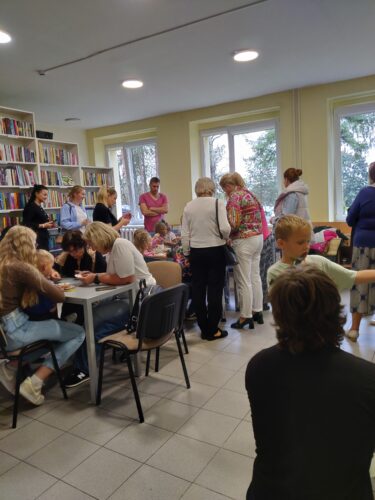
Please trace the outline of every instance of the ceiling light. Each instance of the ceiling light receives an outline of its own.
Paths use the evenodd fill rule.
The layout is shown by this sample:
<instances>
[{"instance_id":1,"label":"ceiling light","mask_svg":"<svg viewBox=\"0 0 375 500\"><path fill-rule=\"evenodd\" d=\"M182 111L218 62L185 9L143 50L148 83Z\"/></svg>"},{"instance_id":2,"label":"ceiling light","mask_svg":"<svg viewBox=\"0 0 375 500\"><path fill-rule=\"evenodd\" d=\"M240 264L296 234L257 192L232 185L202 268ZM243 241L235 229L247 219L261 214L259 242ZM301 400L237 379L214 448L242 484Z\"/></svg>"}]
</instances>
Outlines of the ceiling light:
<instances>
[{"instance_id":1,"label":"ceiling light","mask_svg":"<svg viewBox=\"0 0 375 500\"><path fill-rule=\"evenodd\" d=\"M245 50L241 50L234 52L233 59L238 62L248 62L254 60L258 58L259 54L258 52L251 50L247 49Z\"/></svg>"},{"instance_id":2,"label":"ceiling light","mask_svg":"<svg viewBox=\"0 0 375 500\"><path fill-rule=\"evenodd\" d=\"M63 120L66 122L71 122L80 121L81 119L77 117L68 117Z\"/></svg>"},{"instance_id":3,"label":"ceiling light","mask_svg":"<svg viewBox=\"0 0 375 500\"><path fill-rule=\"evenodd\" d=\"M0 30L0 43L4 43L2 44L9 43L11 40L11 38L9 34L5 32Z\"/></svg>"},{"instance_id":4,"label":"ceiling light","mask_svg":"<svg viewBox=\"0 0 375 500\"><path fill-rule=\"evenodd\" d=\"M143 87L143 82L139 80L125 80L122 84L123 87L125 88L134 89L138 88Z\"/></svg>"}]
</instances>

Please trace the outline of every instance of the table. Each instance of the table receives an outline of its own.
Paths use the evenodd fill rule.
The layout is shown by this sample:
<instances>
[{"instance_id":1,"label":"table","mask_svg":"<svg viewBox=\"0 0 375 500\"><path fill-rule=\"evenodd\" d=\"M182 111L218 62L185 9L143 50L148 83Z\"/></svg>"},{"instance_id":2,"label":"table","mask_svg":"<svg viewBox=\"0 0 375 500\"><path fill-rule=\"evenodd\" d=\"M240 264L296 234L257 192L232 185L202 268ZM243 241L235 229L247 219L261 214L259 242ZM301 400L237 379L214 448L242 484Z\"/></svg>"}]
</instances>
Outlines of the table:
<instances>
[{"instance_id":1,"label":"table","mask_svg":"<svg viewBox=\"0 0 375 500\"><path fill-rule=\"evenodd\" d=\"M82 286L78 280L70 279L65 279L61 281L73 283L77 286L73 289L65 292L65 303L82 304L84 311L84 315L88 360L90 379L90 388L91 400L94 405L96 401L97 379L97 366L95 348L95 344L93 320L93 304L98 302L126 292L129 292L130 308L131 312L136 295L138 287L136 282L125 285L120 285L108 290L96 291L97 285L94 284L86 286ZM139 374L138 359L135 359L135 372Z\"/></svg>"}]
</instances>

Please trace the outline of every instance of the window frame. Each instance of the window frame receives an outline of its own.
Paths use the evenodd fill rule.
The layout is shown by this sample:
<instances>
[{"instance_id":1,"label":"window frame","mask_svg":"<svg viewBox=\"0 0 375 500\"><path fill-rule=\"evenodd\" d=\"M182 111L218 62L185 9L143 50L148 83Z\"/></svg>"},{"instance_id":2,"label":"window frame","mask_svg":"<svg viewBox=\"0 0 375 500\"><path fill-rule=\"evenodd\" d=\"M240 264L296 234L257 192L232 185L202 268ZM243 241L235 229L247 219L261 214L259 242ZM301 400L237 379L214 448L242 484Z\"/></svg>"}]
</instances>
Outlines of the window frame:
<instances>
[{"instance_id":1,"label":"window frame","mask_svg":"<svg viewBox=\"0 0 375 500\"><path fill-rule=\"evenodd\" d=\"M200 131L200 141L201 167L202 175L209 177L209 168L206 159L207 153L205 150L204 139L212 135L226 133L228 137L228 144L229 172L235 172L235 159L234 136L238 134L258 132L269 130L275 128L276 146L277 176L278 189L282 189L282 177L280 157L280 141L279 118L270 118L270 119L248 122L243 124L231 125L210 129L205 129Z\"/></svg>"},{"instance_id":2,"label":"window frame","mask_svg":"<svg viewBox=\"0 0 375 500\"><path fill-rule=\"evenodd\" d=\"M138 200L135 199L134 178L134 171L133 166L129 164L128 151L126 150L134 147L154 145L155 146L156 154L156 176L159 177L159 170L158 147L156 138L151 138L149 139L135 140L105 145L105 159L107 167L111 168L109 156L110 150L118 149L122 150L123 159L126 171L128 172L130 177L129 188L131 194L130 196L134 201L133 206L130 199L129 204L132 208L138 205ZM123 202L121 198L121 180L119 170L117 173L120 190L120 205L122 208ZM129 225L131 226L138 226L143 223L143 216L141 219L137 219Z\"/></svg>"},{"instance_id":3,"label":"window frame","mask_svg":"<svg viewBox=\"0 0 375 500\"><path fill-rule=\"evenodd\" d=\"M342 173L341 142L340 119L344 117L368 113L375 113L375 102L371 102L339 106L334 109L333 116L333 134L334 176L334 220L346 222L347 214L343 213L342 209L343 205L343 194Z\"/></svg>"}]
</instances>

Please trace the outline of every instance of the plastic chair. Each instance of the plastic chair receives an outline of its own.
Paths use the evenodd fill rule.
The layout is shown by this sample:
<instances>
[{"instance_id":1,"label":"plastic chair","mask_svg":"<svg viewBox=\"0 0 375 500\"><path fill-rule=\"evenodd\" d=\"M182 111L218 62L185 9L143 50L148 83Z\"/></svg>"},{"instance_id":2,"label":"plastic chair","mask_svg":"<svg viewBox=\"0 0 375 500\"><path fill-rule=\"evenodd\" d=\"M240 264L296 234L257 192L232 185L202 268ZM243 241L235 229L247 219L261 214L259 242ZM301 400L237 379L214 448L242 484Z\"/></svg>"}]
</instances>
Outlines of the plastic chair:
<instances>
[{"instance_id":1,"label":"plastic chair","mask_svg":"<svg viewBox=\"0 0 375 500\"><path fill-rule=\"evenodd\" d=\"M128 334L126 330L103 338L99 342L103 347L101 351L99 366L99 372L96 404L100 405L101 399L105 350L111 348L121 351L127 363L131 382L140 422L144 422L144 418L131 360L131 356L139 352L149 352L153 349L158 349L168 341L175 336L177 346L187 388L191 388L179 336L179 330L183 321L188 297L188 287L182 283L153 295L148 296L143 300L140 311L136 334Z\"/></svg>"},{"instance_id":2,"label":"plastic chair","mask_svg":"<svg viewBox=\"0 0 375 500\"><path fill-rule=\"evenodd\" d=\"M6 348L7 344L6 335L0 325L0 350L4 359L17 362L16 381L13 410L13 415L12 428L16 428L17 423L19 400L19 393L22 375L22 365L25 357L31 354L42 350L49 353L50 351L55 371L63 394L64 399L68 399L66 391L58 364L56 358L53 345L49 340L43 340L31 343L18 350L10 352L7 352Z\"/></svg>"},{"instance_id":3,"label":"plastic chair","mask_svg":"<svg viewBox=\"0 0 375 500\"><path fill-rule=\"evenodd\" d=\"M169 288L178 284L182 283L182 272L181 267L178 263L170 261L155 261L147 263L148 269L155 279L158 285L165 289ZM185 354L189 353L182 322L180 333L179 331L185 350ZM158 351L156 351L155 371L158 371L158 366L159 362Z\"/></svg>"}]
</instances>

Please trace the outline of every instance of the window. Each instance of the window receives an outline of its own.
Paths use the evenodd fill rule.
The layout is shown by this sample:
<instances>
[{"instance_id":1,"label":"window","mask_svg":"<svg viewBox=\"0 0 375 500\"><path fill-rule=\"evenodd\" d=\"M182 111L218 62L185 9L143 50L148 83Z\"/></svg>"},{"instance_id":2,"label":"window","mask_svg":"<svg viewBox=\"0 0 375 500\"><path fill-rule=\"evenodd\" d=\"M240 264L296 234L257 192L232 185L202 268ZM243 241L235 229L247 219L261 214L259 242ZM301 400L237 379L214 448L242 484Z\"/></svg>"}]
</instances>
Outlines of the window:
<instances>
[{"instance_id":1,"label":"window","mask_svg":"<svg viewBox=\"0 0 375 500\"><path fill-rule=\"evenodd\" d=\"M237 171L241 174L247 185L258 198L262 204L268 217L273 216L273 209L279 190L277 123L274 119L245 125L229 127L221 129L205 131L201 133L204 175L212 178L216 184L219 195L223 197L219 182L220 178L224 173Z\"/></svg>"},{"instance_id":2,"label":"window","mask_svg":"<svg viewBox=\"0 0 375 500\"><path fill-rule=\"evenodd\" d=\"M375 104L366 104L339 108L335 109L334 118L335 148L335 198L336 212L335 216L337 220L345 220L348 209L354 200L359 191L368 184L368 164L375 160Z\"/></svg>"},{"instance_id":3,"label":"window","mask_svg":"<svg viewBox=\"0 0 375 500\"><path fill-rule=\"evenodd\" d=\"M111 145L106 147L107 164L111 167L118 170L119 174L121 203L123 211L130 211L132 214L132 224L143 224L143 216L140 210L139 203L139 196L143 193L149 191L149 180L153 177L158 175L158 168L157 147L155 141L144 141L140 142L135 142L118 145Z\"/></svg>"}]
</instances>

